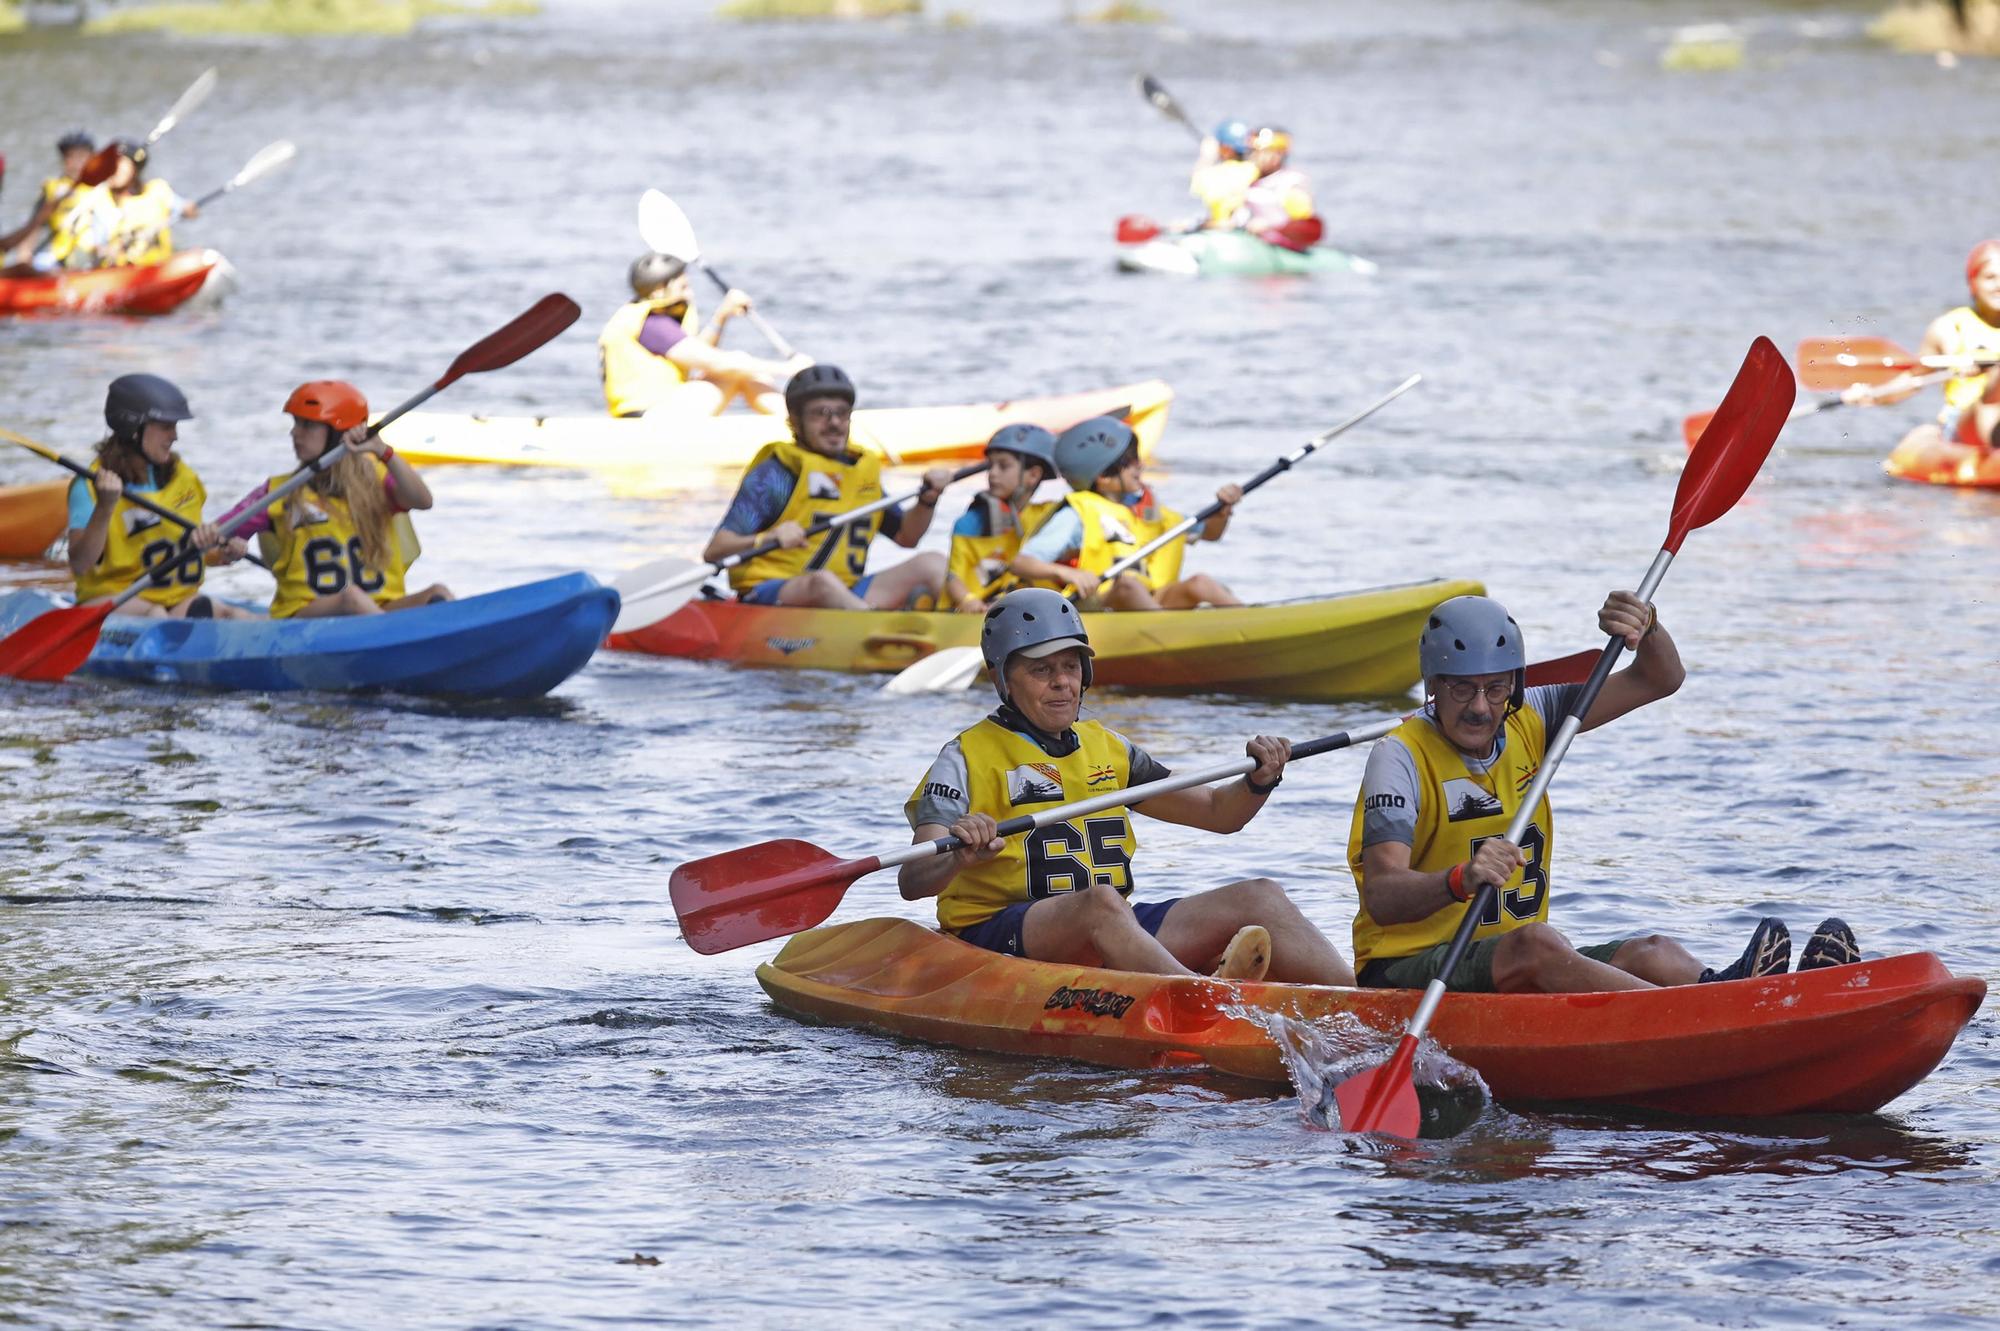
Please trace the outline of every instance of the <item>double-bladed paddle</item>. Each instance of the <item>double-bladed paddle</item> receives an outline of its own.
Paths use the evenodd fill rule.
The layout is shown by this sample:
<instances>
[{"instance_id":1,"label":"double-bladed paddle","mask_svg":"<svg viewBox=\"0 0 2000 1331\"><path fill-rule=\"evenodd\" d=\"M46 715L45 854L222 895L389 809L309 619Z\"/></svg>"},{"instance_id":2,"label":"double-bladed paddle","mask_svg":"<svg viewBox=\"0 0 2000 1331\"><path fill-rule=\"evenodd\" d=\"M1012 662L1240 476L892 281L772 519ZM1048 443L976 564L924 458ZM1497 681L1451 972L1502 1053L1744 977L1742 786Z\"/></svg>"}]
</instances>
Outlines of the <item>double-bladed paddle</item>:
<instances>
[{"instance_id":1,"label":"double-bladed paddle","mask_svg":"<svg viewBox=\"0 0 2000 1331\"><path fill-rule=\"evenodd\" d=\"M205 207L227 194L252 182L289 163L296 155L295 145L288 141L281 140L272 143L257 152L229 181L195 200L194 207Z\"/></svg>"},{"instance_id":2,"label":"double-bladed paddle","mask_svg":"<svg viewBox=\"0 0 2000 1331\"><path fill-rule=\"evenodd\" d=\"M704 272L718 288L726 293L732 289L730 283L703 259L691 223L683 211L672 199L656 189L648 189L641 197L638 208L638 226L642 239L650 249L677 259ZM787 360L799 354L754 308L746 312L748 318L776 351Z\"/></svg>"},{"instance_id":3,"label":"double-bladed paddle","mask_svg":"<svg viewBox=\"0 0 2000 1331\"><path fill-rule=\"evenodd\" d=\"M1914 369L1946 370L1966 374L1987 370L2000 361L2000 356L1992 353L1953 355L1920 356L1885 338L1857 337L1808 337L1799 343L1796 358L1799 380L1809 392L1836 391L1858 384L1879 387Z\"/></svg>"},{"instance_id":4,"label":"double-bladed paddle","mask_svg":"<svg viewBox=\"0 0 2000 1331\"><path fill-rule=\"evenodd\" d=\"M1710 425L1688 459L1676 492L1667 538L1636 592L1639 601L1649 602L1688 533L1713 522L1733 507L1756 475L1787 420L1797 391L1793 373L1773 343L1757 337ZM1418 1136L1420 1110L1411 1073L1419 1043L1481 919L1497 895L1494 884L1482 883L1467 905L1437 975L1428 986L1390 1060L1349 1078L1334 1089L1344 1128L1356 1132L1381 1132L1408 1138ZM1624 648L1622 636L1608 640L1581 691L1550 742L1532 782L1520 799L1504 837L1518 845L1556 770Z\"/></svg>"},{"instance_id":5,"label":"double-bladed paddle","mask_svg":"<svg viewBox=\"0 0 2000 1331\"><path fill-rule=\"evenodd\" d=\"M1204 137L1204 133L1160 81L1150 74L1141 74L1138 85L1146 100L1164 115L1179 123L1199 140Z\"/></svg>"},{"instance_id":6,"label":"double-bladed paddle","mask_svg":"<svg viewBox=\"0 0 2000 1331\"><path fill-rule=\"evenodd\" d=\"M908 694L951 691L969 686L983 669L983 657L977 645L942 649L905 668L883 686L881 692L889 694ZM1271 464L1241 486L1244 497L1268 481L1289 470L1317 450L1416 386L1423 376L1413 373L1394 389L1350 417L1307 441L1304 445ZM1104 586L1124 572L1139 565L1153 553L1219 514L1225 506L1219 499L1110 565L1099 580Z\"/></svg>"},{"instance_id":7,"label":"double-bladed paddle","mask_svg":"<svg viewBox=\"0 0 2000 1331\"><path fill-rule=\"evenodd\" d=\"M0 675L46 682L59 681L81 666L95 645L103 622L116 608L143 592L154 581L151 571L109 601L47 611L0 640ZM493 370L512 364L558 335L579 317L580 308L566 296L551 293L504 326L460 353L441 378L379 419L370 430L374 435L464 375ZM296 471L284 483L252 505L233 513L218 530L226 539L346 455L346 446L340 443Z\"/></svg>"},{"instance_id":8,"label":"double-bladed paddle","mask_svg":"<svg viewBox=\"0 0 2000 1331\"><path fill-rule=\"evenodd\" d=\"M1845 405L1866 406L1875 404L1874 399L1864 398L1851 402L1840 394L1835 393L1798 402L1789 413L1787 421L1794 421ZM1717 413L1713 411L1704 411L1684 418L1683 425L1684 440L1688 448L1693 448ZM1915 389L1951 377L1956 371L1938 370L1912 378L1906 386Z\"/></svg>"},{"instance_id":9,"label":"double-bladed paddle","mask_svg":"<svg viewBox=\"0 0 2000 1331\"><path fill-rule=\"evenodd\" d=\"M137 147L142 151L154 145L209 96L218 82L217 70L212 67L203 72L183 93ZM77 186L93 186L107 181L116 170L120 144L115 140L96 151L80 171Z\"/></svg>"}]
</instances>

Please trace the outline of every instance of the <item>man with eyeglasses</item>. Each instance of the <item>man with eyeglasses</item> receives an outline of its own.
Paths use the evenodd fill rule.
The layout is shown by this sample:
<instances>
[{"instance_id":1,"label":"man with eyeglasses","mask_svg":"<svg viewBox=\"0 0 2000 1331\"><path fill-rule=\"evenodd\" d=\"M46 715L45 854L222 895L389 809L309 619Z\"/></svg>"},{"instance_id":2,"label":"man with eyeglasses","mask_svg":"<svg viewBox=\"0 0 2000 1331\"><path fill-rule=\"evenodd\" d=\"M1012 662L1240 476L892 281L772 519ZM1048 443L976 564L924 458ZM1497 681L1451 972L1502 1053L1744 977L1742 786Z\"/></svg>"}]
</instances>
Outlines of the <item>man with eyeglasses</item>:
<instances>
[{"instance_id":1,"label":"man with eyeglasses","mask_svg":"<svg viewBox=\"0 0 2000 1331\"><path fill-rule=\"evenodd\" d=\"M1736 979L1783 972L1790 961L1790 937L1778 919L1760 921L1742 958L1722 971L1706 970L1679 942L1651 933L1578 948L1547 923L1554 823L1545 794L1518 845L1505 840L1506 830L1544 757L1546 742L1581 692L1582 685L1525 686L1526 655L1519 626L1496 600L1459 596L1435 608L1419 640L1419 657L1429 702L1372 749L1354 811L1347 852L1360 895L1353 936L1359 982L1368 987L1423 988L1436 975L1473 896L1487 882L1497 890L1447 988L1467 992L1572 992L1618 990ZM1634 663L1606 680L1581 728L1587 731L1676 692L1686 676L1675 646L1651 606L1625 591L1613 591L1598 613L1599 631L1624 638ZM1801 969L1859 959L1851 931L1831 919L1816 932L1801 958Z\"/></svg>"},{"instance_id":2,"label":"man with eyeglasses","mask_svg":"<svg viewBox=\"0 0 2000 1331\"><path fill-rule=\"evenodd\" d=\"M715 563L774 538L780 547L730 568L729 579L740 600L752 604L854 609L902 609L942 595L947 569L945 555L927 552L876 574L865 573L868 550L878 530L904 548L914 547L929 527L938 500L953 476L941 466L925 472L921 492L909 508L894 507L807 540L806 531L816 520L848 512L882 498L880 455L849 448L850 421L856 395L852 380L837 366L820 364L804 368L787 383L784 396L792 438L767 445L753 459L730 506L703 553L702 560Z\"/></svg>"}]
</instances>

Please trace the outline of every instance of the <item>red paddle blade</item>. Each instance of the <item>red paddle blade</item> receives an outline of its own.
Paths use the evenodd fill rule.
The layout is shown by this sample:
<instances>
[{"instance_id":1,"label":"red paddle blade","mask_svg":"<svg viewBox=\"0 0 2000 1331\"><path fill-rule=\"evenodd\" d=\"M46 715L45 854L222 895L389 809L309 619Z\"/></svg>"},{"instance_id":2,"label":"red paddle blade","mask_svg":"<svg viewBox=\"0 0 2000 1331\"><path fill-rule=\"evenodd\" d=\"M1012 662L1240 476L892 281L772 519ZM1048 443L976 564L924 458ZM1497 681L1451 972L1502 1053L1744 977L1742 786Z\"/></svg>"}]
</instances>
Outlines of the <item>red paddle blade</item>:
<instances>
[{"instance_id":1,"label":"red paddle blade","mask_svg":"<svg viewBox=\"0 0 2000 1331\"><path fill-rule=\"evenodd\" d=\"M1756 475L1788 419L1798 389L1792 370L1769 338L1756 338L1727 394L1691 452L1678 485L1665 551L1677 554L1687 532L1709 524L1733 507Z\"/></svg>"},{"instance_id":2,"label":"red paddle blade","mask_svg":"<svg viewBox=\"0 0 2000 1331\"><path fill-rule=\"evenodd\" d=\"M1697 443L1716 413L1711 411L1694 414L1685 418L1683 424L1684 441L1688 449L1692 449Z\"/></svg>"},{"instance_id":3,"label":"red paddle blade","mask_svg":"<svg viewBox=\"0 0 2000 1331\"><path fill-rule=\"evenodd\" d=\"M1525 684L1530 687L1543 685L1580 683L1587 679L1600 655L1600 649L1589 649L1566 656L1529 664L1525 671Z\"/></svg>"},{"instance_id":4,"label":"red paddle blade","mask_svg":"<svg viewBox=\"0 0 2000 1331\"><path fill-rule=\"evenodd\" d=\"M565 295L552 292L509 323L462 352L434 387L440 389L466 374L489 371L511 364L550 341L580 318L580 307Z\"/></svg>"},{"instance_id":5,"label":"red paddle blade","mask_svg":"<svg viewBox=\"0 0 2000 1331\"><path fill-rule=\"evenodd\" d=\"M1340 1111L1343 1129L1350 1132L1376 1132L1413 1139L1419 1135L1422 1112L1411 1073L1417 1046L1417 1037L1405 1034L1389 1062L1346 1079L1333 1092Z\"/></svg>"},{"instance_id":6,"label":"red paddle blade","mask_svg":"<svg viewBox=\"0 0 2000 1331\"><path fill-rule=\"evenodd\" d=\"M86 161L77 178L77 184L81 187L95 186L109 179L114 174L119 156L119 146L115 141L98 150Z\"/></svg>"},{"instance_id":7,"label":"red paddle blade","mask_svg":"<svg viewBox=\"0 0 2000 1331\"><path fill-rule=\"evenodd\" d=\"M110 601L97 604L62 608L43 613L0 640L0 676L39 682L59 682L80 667L96 644L101 625L113 610Z\"/></svg>"},{"instance_id":8,"label":"red paddle blade","mask_svg":"<svg viewBox=\"0 0 2000 1331\"><path fill-rule=\"evenodd\" d=\"M879 857L845 861L808 842L790 839L767 842L685 863L672 872L669 885L670 895L685 942L698 953L712 954L795 933L823 922L835 909L848 887L859 877L880 867Z\"/></svg>"},{"instance_id":9,"label":"red paddle blade","mask_svg":"<svg viewBox=\"0 0 2000 1331\"><path fill-rule=\"evenodd\" d=\"M1116 231L1117 241L1122 244L1139 244L1153 239L1159 235L1161 229L1157 223L1151 219L1140 215L1125 215L1118 220Z\"/></svg>"},{"instance_id":10,"label":"red paddle blade","mask_svg":"<svg viewBox=\"0 0 2000 1331\"><path fill-rule=\"evenodd\" d=\"M1877 337L1809 337L1799 343L1796 359L1799 379L1810 392L1838 391L1855 384L1877 385L1888 382L1916 365L1917 355L1892 341Z\"/></svg>"}]
</instances>

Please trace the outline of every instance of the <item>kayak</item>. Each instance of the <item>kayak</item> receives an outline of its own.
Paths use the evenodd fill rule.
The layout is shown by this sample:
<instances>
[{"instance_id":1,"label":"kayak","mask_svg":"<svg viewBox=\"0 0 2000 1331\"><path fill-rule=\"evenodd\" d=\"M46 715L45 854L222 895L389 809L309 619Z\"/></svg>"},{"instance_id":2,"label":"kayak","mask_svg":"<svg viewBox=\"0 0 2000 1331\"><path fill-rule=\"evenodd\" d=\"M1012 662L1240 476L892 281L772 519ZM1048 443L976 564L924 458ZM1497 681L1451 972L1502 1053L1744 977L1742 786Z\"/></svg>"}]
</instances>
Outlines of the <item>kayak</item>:
<instances>
[{"instance_id":1,"label":"kayak","mask_svg":"<svg viewBox=\"0 0 2000 1331\"><path fill-rule=\"evenodd\" d=\"M743 468L764 445L790 437L785 417L749 413L691 417L490 417L411 412L383 435L406 458L419 465L466 464L606 470ZM855 447L880 453L893 465L918 465L979 459L987 440L1001 425L1018 422L1039 424L1056 432L1096 415L1122 415L1135 429L1143 455L1151 455L1165 426L1173 391L1162 381L1152 380L1090 392L953 407L862 409L852 416L851 438Z\"/></svg>"},{"instance_id":2,"label":"kayak","mask_svg":"<svg viewBox=\"0 0 2000 1331\"><path fill-rule=\"evenodd\" d=\"M464 599L377 615L285 620L173 620L114 615L105 621L96 646L78 673L100 677L231 690L388 690L408 694L516 700L541 696L586 664L617 614L619 594L584 573L573 573ZM65 604L41 591L16 591L0 599L0 634L11 633L35 615Z\"/></svg>"},{"instance_id":3,"label":"kayak","mask_svg":"<svg viewBox=\"0 0 2000 1331\"><path fill-rule=\"evenodd\" d=\"M1483 585L1469 580L1429 580L1323 597L1243 607L1085 614L1092 645L1095 684L1158 692L1233 692L1311 701L1383 697L1404 694L1419 678L1416 644L1425 618L1438 603L1458 595L1484 595ZM928 611L853 611L805 607L753 606L731 599L705 596L650 626L612 636L607 645L615 649L752 666L870 673L898 671L942 648L977 647L983 619L976 615Z\"/></svg>"},{"instance_id":4,"label":"kayak","mask_svg":"<svg viewBox=\"0 0 2000 1331\"><path fill-rule=\"evenodd\" d=\"M1378 267L1373 262L1324 245L1301 252L1270 244L1241 231L1199 231L1121 247L1116 264L1121 271L1192 276L1243 275L1249 276L1302 275L1332 272L1374 273Z\"/></svg>"},{"instance_id":5,"label":"kayak","mask_svg":"<svg viewBox=\"0 0 2000 1331\"><path fill-rule=\"evenodd\" d=\"M0 558L27 559L42 556L64 535L68 523L67 480L57 480L0 488Z\"/></svg>"},{"instance_id":6,"label":"kayak","mask_svg":"<svg viewBox=\"0 0 2000 1331\"><path fill-rule=\"evenodd\" d=\"M1927 484L1971 488L2000 488L2000 451L1955 442L1914 448L1900 444L1882 464L1884 472L1893 477Z\"/></svg>"},{"instance_id":7,"label":"kayak","mask_svg":"<svg viewBox=\"0 0 2000 1331\"><path fill-rule=\"evenodd\" d=\"M219 293L232 269L218 252L206 249L177 252L161 264L0 277L0 314L106 314L155 315L168 313L194 298L212 283Z\"/></svg>"},{"instance_id":8,"label":"kayak","mask_svg":"<svg viewBox=\"0 0 2000 1331\"><path fill-rule=\"evenodd\" d=\"M1984 999L1984 980L1954 977L1934 954L1914 953L1844 966L1723 984L1593 994L1445 995L1429 1027L1429 1038L1482 1075L1496 1100L1638 1107L1691 1115L1748 1115L1874 1111L1914 1086L1936 1067ZM799 933L756 974L774 1003L799 1016L974 1050L1069 1059L1128 1069L1201 1066L1275 1085L1289 1081L1284 1060L1265 1026L1245 1013L1274 1013L1309 1022L1347 1013L1388 1040L1402 1032L1422 993L1145 975L1006 957L904 919L869 919Z\"/></svg>"}]
</instances>

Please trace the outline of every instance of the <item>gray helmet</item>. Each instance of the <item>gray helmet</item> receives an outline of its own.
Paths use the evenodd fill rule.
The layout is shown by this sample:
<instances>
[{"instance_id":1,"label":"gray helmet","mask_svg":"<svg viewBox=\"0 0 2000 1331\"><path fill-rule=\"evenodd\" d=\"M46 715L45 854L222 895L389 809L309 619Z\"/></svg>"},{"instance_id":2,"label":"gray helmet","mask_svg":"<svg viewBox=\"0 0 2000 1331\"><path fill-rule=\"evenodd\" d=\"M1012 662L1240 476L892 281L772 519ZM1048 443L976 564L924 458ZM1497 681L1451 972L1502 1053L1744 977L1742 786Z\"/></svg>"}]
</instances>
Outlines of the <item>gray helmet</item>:
<instances>
[{"instance_id":1,"label":"gray helmet","mask_svg":"<svg viewBox=\"0 0 2000 1331\"><path fill-rule=\"evenodd\" d=\"M157 375L140 373L120 376L109 385L105 407L105 420L115 435L136 441L148 421L175 422L192 419L193 414L184 395L173 383Z\"/></svg>"},{"instance_id":2,"label":"gray helmet","mask_svg":"<svg viewBox=\"0 0 2000 1331\"><path fill-rule=\"evenodd\" d=\"M1034 424L1010 424L1002 427L991 437L986 445L988 454L996 449L1014 453L1025 459L1042 463L1045 475L1057 473L1057 439L1051 432Z\"/></svg>"},{"instance_id":3,"label":"gray helmet","mask_svg":"<svg viewBox=\"0 0 2000 1331\"><path fill-rule=\"evenodd\" d=\"M1085 490L1133 445L1135 436L1131 428L1118 418L1106 416L1084 421L1065 430L1056 440L1055 461L1064 479L1074 490Z\"/></svg>"},{"instance_id":4,"label":"gray helmet","mask_svg":"<svg viewBox=\"0 0 2000 1331\"><path fill-rule=\"evenodd\" d=\"M645 297L677 278L685 271L685 263L681 259L660 252L650 252L634 260L629 269L628 277L635 296Z\"/></svg>"},{"instance_id":5,"label":"gray helmet","mask_svg":"<svg viewBox=\"0 0 2000 1331\"><path fill-rule=\"evenodd\" d=\"M1445 601L1432 610L1419 641L1420 671L1426 681L1442 675L1469 676L1525 671L1525 650L1520 627L1498 601L1482 596L1460 596Z\"/></svg>"},{"instance_id":6,"label":"gray helmet","mask_svg":"<svg viewBox=\"0 0 2000 1331\"><path fill-rule=\"evenodd\" d=\"M1087 689L1093 680L1092 656L1086 628L1074 605L1062 594L1046 588L1022 588L1005 594L986 611L981 637L981 652L1000 700L1008 701L1004 666L1013 655L1024 652L1036 658L1072 647L1081 649L1083 660L1083 686Z\"/></svg>"},{"instance_id":7,"label":"gray helmet","mask_svg":"<svg viewBox=\"0 0 2000 1331\"><path fill-rule=\"evenodd\" d=\"M56 146L59 152L66 152L76 149L93 150L96 146L92 137L87 131L78 128L66 131L57 139Z\"/></svg>"},{"instance_id":8,"label":"gray helmet","mask_svg":"<svg viewBox=\"0 0 2000 1331\"><path fill-rule=\"evenodd\" d=\"M840 397L852 406L857 398L853 382L843 370L831 364L813 364L801 370L787 383L784 393L788 414L796 417L806 402L817 397Z\"/></svg>"}]
</instances>

